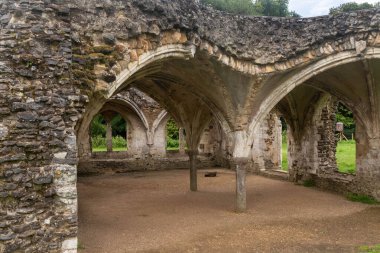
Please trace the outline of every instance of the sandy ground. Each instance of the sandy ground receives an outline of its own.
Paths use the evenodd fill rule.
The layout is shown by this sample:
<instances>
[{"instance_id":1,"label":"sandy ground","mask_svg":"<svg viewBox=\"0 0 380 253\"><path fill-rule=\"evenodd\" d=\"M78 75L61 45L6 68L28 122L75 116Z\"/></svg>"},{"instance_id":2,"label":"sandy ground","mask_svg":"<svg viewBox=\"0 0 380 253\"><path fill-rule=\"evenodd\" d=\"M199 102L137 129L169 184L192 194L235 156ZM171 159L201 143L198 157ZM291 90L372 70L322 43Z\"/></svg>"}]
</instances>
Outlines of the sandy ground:
<instances>
[{"instance_id":1,"label":"sandy ground","mask_svg":"<svg viewBox=\"0 0 380 253\"><path fill-rule=\"evenodd\" d=\"M217 178L204 178L204 171L199 171L199 192L190 192L188 184L188 171L177 171L153 172L83 177L78 179L79 203L79 231L80 253L171 252L300 252L335 252L358 252L358 246L380 244L380 207L350 202L341 196L311 188L307 188L290 183L251 175L247 176L247 191L248 213L240 214L234 213L235 177L231 171L219 170Z\"/></svg>"}]
</instances>

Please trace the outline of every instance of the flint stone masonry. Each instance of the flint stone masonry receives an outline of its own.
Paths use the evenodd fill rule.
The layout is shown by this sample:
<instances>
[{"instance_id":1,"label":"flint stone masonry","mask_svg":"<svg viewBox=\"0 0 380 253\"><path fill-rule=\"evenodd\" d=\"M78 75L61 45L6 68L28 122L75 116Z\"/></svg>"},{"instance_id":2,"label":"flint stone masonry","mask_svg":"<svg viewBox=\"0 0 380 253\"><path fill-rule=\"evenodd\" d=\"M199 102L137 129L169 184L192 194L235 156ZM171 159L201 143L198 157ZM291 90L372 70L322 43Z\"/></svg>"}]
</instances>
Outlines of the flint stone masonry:
<instances>
[{"instance_id":1,"label":"flint stone masonry","mask_svg":"<svg viewBox=\"0 0 380 253\"><path fill-rule=\"evenodd\" d=\"M79 159L92 156L88 133L91 120L113 97L122 96L127 89L134 87L150 96L153 100L140 101L150 109L144 112L150 120L139 122L137 112L133 116L141 129L162 129L157 122L166 122L161 108L170 114L186 132L186 141L192 153L197 153L205 129L214 118L221 130L215 155L217 162L236 168L238 159L246 161L239 168L238 186L243 186L245 170L254 166L256 161L252 159L259 126L275 106L287 120L291 130L289 148L290 160L289 177L295 181L312 176L318 185L340 191L350 191L380 198L380 116L379 60L380 56L380 9L303 19L295 18L253 17L234 15L218 11L190 0L142 0L120 1L85 0L72 1L2 0L0 4L0 246L1 252L77 252L75 247L78 228L77 215L76 175ZM297 92L298 87L312 87L344 101L353 111L357 119L357 172L355 176L338 176L332 155L334 151L333 141L325 131L331 130L330 106L322 103L308 113L306 107L319 101L315 92ZM144 157L151 152L163 157L162 146L155 146L154 131L147 131L142 141L152 148L143 151ZM239 211L245 209L244 187L238 187ZM208 141L202 140L204 150L211 150ZM317 130L310 123L322 118ZM132 100L140 97L137 91Z\"/></svg>"}]
</instances>

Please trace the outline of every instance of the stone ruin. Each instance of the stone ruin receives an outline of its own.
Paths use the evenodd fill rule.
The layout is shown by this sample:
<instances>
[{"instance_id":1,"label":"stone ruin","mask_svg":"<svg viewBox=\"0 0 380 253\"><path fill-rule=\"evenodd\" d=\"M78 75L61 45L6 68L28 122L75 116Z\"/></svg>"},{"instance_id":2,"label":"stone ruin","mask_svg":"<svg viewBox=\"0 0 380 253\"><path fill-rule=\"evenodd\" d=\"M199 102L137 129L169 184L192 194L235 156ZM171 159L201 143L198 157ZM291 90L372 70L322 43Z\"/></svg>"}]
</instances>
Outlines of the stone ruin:
<instances>
[{"instance_id":1,"label":"stone ruin","mask_svg":"<svg viewBox=\"0 0 380 253\"><path fill-rule=\"evenodd\" d=\"M70 1L48 0L2 0L0 4L0 163L1 172L0 197L0 252L76 252L78 227L76 181L78 173L100 173L107 169L124 171L190 168L190 190L197 191L197 166L223 166L236 171L236 211L246 210L245 174L249 172L262 174L277 170L280 164L281 126L279 118L283 118L288 126L288 139L289 172L285 178L295 182L311 179L320 187L344 193L351 192L380 198L380 9L310 18L251 17L227 14L189 0L106 0L84 0ZM95 114L113 112L119 112L131 125L128 152L97 154L91 152L89 126ZM334 134L336 106L338 101L343 103L355 114L356 128L356 174L338 173L335 157L336 142ZM165 151L165 123L170 115L186 133L182 139L186 141L187 151L183 147L177 155Z\"/></svg>"}]
</instances>

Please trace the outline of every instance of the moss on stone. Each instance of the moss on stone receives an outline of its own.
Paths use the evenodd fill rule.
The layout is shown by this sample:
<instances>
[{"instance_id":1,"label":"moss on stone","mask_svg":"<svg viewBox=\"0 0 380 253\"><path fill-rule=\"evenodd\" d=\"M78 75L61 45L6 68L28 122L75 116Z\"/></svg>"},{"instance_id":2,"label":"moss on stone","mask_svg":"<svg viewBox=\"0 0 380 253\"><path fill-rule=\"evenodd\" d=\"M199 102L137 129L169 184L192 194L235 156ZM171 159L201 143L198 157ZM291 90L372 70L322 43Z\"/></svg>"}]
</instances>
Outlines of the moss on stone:
<instances>
[{"instance_id":1,"label":"moss on stone","mask_svg":"<svg viewBox=\"0 0 380 253\"><path fill-rule=\"evenodd\" d=\"M80 80L82 84L83 85L89 88L93 89L95 86L95 82L91 80L86 78L84 78L80 79Z\"/></svg>"},{"instance_id":2,"label":"moss on stone","mask_svg":"<svg viewBox=\"0 0 380 253\"><path fill-rule=\"evenodd\" d=\"M87 73L84 71L78 69L74 69L72 72L74 76L74 77L78 78L82 78L87 77Z\"/></svg>"},{"instance_id":3,"label":"moss on stone","mask_svg":"<svg viewBox=\"0 0 380 253\"><path fill-rule=\"evenodd\" d=\"M103 45L101 46L97 46L93 47L93 51L96 53L101 53L107 55L111 54L114 50L114 47L110 46Z\"/></svg>"},{"instance_id":4,"label":"moss on stone","mask_svg":"<svg viewBox=\"0 0 380 253\"><path fill-rule=\"evenodd\" d=\"M4 207L12 208L17 206L18 204L18 200L11 196L8 196L8 197L0 199L1 206Z\"/></svg>"}]
</instances>

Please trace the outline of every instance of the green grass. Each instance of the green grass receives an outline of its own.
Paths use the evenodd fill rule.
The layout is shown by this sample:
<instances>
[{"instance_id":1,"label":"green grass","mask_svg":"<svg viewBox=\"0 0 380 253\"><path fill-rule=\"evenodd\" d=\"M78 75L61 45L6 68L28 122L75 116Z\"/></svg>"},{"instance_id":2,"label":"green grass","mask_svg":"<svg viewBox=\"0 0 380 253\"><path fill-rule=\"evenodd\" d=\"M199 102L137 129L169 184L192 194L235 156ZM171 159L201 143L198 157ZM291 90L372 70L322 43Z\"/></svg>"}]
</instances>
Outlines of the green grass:
<instances>
[{"instance_id":1,"label":"green grass","mask_svg":"<svg viewBox=\"0 0 380 253\"><path fill-rule=\"evenodd\" d=\"M336 151L336 159L339 172L346 173L354 174L356 171L356 143L353 139L349 141L342 141L338 143Z\"/></svg>"},{"instance_id":2,"label":"green grass","mask_svg":"<svg viewBox=\"0 0 380 253\"><path fill-rule=\"evenodd\" d=\"M92 152L105 152L107 151L106 147L96 147L92 149ZM128 149L124 147L113 147L113 151L116 152L127 151ZM167 150L172 151L177 151L180 149L177 147L178 148L174 147L167 147Z\"/></svg>"},{"instance_id":3,"label":"green grass","mask_svg":"<svg viewBox=\"0 0 380 253\"><path fill-rule=\"evenodd\" d=\"M347 195L347 199L354 202L359 202L361 203L375 205L380 203L377 200L370 196L358 194L350 193Z\"/></svg>"},{"instance_id":4,"label":"green grass","mask_svg":"<svg viewBox=\"0 0 380 253\"><path fill-rule=\"evenodd\" d=\"M166 150L173 151L178 151L179 149L179 147L167 147Z\"/></svg>"},{"instance_id":5,"label":"green grass","mask_svg":"<svg viewBox=\"0 0 380 253\"><path fill-rule=\"evenodd\" d=\"M286 140L285 143L283 140L282 147L282 162L281 166L282 170L287 171L288 171L288 149Z\"/></svg>"},{"instance_id":6,"label":"green grass","mask_svg":"<svg viewBox=\"0 0 380 253\"><path fill-rule=\"evenodd\" d=\"M348 141L342 141L338 143L337 147L336 158L339 172L346 173L354 174L356 171L356 143L353 139ZM288 150L287 144L286 137L283 138L282 149L282 170L287 171L288 171L288 158L287 154Z\"/></svg>"},{"instance_id":7,"label":"green grass","mask_svg":"<svg viewBox=\"0 0 380 253\"><path fill-rule=\"evenodd\" d=\"M95 149L94 147L92 151L95 152L107 152L107 148L105 147L96 147ZM127 148L125 147L117 147L115 148L114 146L113 151L117 152L126 151L127 151Z\"/></svg>"},{"instance_id":8,"label":"green grass","mask_svg":"<svg viewBox=\"0 0 380 253\"><path fill-rule=\"evenodd\" d=\"M380 244L372 246L361 246L359 249L359 253L380 253Z\"/></svg>"}]
</instances>

